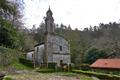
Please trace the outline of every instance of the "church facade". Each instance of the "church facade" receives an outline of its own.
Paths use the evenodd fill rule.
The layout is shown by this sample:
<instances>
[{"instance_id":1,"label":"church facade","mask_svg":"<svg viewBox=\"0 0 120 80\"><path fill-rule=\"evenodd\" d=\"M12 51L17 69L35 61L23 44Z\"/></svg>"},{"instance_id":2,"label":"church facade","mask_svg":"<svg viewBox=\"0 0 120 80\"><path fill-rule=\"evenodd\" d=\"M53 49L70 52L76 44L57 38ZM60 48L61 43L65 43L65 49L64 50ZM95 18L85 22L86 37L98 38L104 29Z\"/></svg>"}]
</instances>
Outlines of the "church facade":
<instances>
[{"instance_id":1,"label":"church facade","mask_svg":"<svg viewBox=\"0 0 120 80\"><path fill-rule=\"evenodd\" d=\"M35 62L36 63L40 65L42 63L55 63L59 64L61 61L66 64L70 64L71 63L70 50L70 46L67 40L60 36L59 36L56 34L55 34L54 30L55 32L54 20L52 16L53 14L50 8L49 9L46 14L45 23L45 27L44 38L44 42L36 45L35 47L34 54L33 58Z\"/></svg>"}]
</instances>

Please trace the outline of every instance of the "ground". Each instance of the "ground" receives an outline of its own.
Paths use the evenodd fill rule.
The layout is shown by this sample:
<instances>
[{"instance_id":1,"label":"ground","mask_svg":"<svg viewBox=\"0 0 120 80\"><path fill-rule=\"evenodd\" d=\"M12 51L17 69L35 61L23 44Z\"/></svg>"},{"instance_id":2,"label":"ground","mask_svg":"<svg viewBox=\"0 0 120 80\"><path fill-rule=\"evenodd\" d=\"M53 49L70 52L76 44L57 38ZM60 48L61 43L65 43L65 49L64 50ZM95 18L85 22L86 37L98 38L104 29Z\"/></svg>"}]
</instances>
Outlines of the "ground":
<instances>
[{"instance_id":1,"label":"ground","mask_svg":"<svg viewBox=\"0 0 120 80\"><path fill-rule=\"evenodd\" d=\"M93 78L83 75L72 73L63 73L65 72L61 73L60 72L52 73L40 73L32 71L26 71L23 73L24 72L19 72L16 74L10 74L6 76L9 77L10 77L15 80L95 80Z\"/></svg>"}]
</instances>

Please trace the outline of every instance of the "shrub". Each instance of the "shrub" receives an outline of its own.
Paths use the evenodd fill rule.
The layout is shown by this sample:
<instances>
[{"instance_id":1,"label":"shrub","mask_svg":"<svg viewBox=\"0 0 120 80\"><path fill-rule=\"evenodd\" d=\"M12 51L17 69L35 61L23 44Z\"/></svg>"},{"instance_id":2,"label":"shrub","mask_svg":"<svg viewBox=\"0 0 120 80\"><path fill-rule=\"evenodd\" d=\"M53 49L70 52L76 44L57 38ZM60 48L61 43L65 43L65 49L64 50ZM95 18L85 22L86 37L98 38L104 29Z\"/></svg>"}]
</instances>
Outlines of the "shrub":
<instances>
[{"instance_id":1,"label":"shrub","mask_svg":"<svg viewBox=\"0 0 120 80\"><path fill-rule=\"evenodd\" d=\"M104 50L100 50L95 48L92 48L89 50L88 51L84 57L84 58L83 62L88 64L92 64L94 62L98 59L101 58L106 58L104 57L108 55L107 54Z\"/></svg>"},{"instance_id":2,"label":"shrub","mask_svg":"<svg viewBox=\"0 0 120 80\"><path fill-rule=\"evenodd\" d=\"M13 63L11 66L17 70L30 70L34 68L27 66L26 66L20 63Z\"/></svg>"},{"instance_id":3,"label":"shrub","mask_svg":"<svg viewBox=\"0 0 120 80\"><path fill-rule=\"evenodd\" d=\"M83 74L91 76L95 76L101 79L116 80L120 80L120 76L107 74L103 73L92 72L88 71L76 70L72 70L72 72L77 73Z\"/></svg>"},{"instance_id":4,"label":"shrub","mask_svg":"<svg viewBox=\"0 0 120 80\"><path fill-rule=\"evenodd\" d=\"M7 48L0 46L0 66L8 66L14 62L18 62L19 54L22 53L16 50Z\"/></svg>"},{"instance_id":5,"label":"shrub","mask_svg":"<svg viewBox=\"0 0 120 80\"><path fill-rule=\"evenodd\" d=\"M48 68L53 69L55 69L56 65L56 63L48 63Z\"/></svg>"},{"instance_id":6,"label":"shrub","mask_svg":"<svg viewBox=\"0 0 120 80\"><path fill-rule=\"evenodd\" d=\"M90 70L89 64L82 64L79 66L81 70L86 70L84 71L89 70Z\"/></svg>"},{"instance_id":7,"label":"shrub","mask_svg":"<svg viewBox=\"0 0 120 80\"><path fill-rule=\"evenodd\" d=\"M19 62L26 66L33 68L34 67L33 63L29 60L27 60L23 58L19 58Z\"/></svg>"}]
</instances>

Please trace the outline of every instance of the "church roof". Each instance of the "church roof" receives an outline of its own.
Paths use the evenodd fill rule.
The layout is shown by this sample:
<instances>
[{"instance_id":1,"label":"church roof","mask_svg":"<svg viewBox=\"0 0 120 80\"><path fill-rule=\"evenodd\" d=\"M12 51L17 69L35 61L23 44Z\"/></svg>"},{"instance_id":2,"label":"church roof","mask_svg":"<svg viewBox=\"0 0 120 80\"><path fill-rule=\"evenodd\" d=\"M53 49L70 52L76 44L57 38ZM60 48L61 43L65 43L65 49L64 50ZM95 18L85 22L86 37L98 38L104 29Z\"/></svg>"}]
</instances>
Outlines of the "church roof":
<instances>
[{"instance_id":1,"label":"church roof","mask_svg":"<svg viewBox=\"0 0 120 80\"><path fill-rule=\"evenodd\" d=\"M92 68L106 69L119 69L120 71L120 59L99 59L96 61L91 65L89 66Z\"/></svg>"}]
</instances>

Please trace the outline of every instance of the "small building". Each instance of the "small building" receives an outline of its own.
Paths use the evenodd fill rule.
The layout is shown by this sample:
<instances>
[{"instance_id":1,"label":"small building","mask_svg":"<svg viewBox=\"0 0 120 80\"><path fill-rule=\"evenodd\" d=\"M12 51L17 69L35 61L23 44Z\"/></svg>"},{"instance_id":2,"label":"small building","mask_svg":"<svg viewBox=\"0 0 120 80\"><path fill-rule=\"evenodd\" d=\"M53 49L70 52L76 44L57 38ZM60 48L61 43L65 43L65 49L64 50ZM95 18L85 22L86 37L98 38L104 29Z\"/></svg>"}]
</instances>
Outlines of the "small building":
<instances>
[{"instance_id":1,"label":"small building","mask_svg":"<svg viewBox=\"0 0 120 80\"><path fill-rule=\"evenodd\" d=\"M92 64L89 66L94 69L98 69L111 70L116 70L120 71L120 59L99 59L97 60Z\"/></svg>"}]
</instances>

